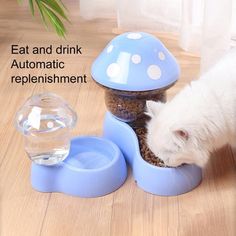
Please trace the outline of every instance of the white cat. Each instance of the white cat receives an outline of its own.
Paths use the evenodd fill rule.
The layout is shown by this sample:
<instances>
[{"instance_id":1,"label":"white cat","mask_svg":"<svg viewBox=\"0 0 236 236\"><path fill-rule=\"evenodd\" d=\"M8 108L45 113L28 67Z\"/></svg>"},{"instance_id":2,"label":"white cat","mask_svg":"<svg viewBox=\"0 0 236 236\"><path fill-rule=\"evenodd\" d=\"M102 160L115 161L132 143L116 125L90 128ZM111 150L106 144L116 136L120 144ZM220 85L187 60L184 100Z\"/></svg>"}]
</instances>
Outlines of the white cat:
<instances>
[{"instance_id":1,"label":"white cat","mask_svg":"<svg viewBox=\"0 0 236 236\"><path fill-rule=\"evenodd\" d=\"M166 165L175 167L184 163L193 163L202 167L206 164L209 158L209 154L216 149L228 143L232 145L236 145L236 49L233 49L213 67L198 80L192 82L181 91L169 102L165 104L152 101L147 101L147 114L152 118L147 125L148 132L147 135L147 142L149 147L153 153L164 161Z\"/></svg>"}]
</instances>

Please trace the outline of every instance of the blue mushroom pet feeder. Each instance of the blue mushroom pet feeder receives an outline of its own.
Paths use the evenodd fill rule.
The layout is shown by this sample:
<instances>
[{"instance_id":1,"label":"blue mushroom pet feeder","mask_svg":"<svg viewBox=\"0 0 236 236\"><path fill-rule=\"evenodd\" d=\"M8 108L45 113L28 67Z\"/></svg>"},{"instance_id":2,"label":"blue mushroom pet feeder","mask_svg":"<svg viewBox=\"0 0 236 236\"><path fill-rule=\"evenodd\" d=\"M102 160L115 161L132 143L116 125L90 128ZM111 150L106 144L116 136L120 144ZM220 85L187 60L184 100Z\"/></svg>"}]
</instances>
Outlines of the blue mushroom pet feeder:
<instances>
[{"instance_id":1,"label":"blue mushroom pet feeder","mask_svg":"<svg viewBox=\"0 0 236 236\"><path fill-rule=\"evenodd\" d=\"M140 32L138 33L125 33L113 39L93 63L91 73L94 80L106 89L105 99L108 110L105 117L103 137L94 137L86 136L76 137L70 140L70 129L74 127L77 116L65 101L53 94L42 94L30 98L17 114L16 119L17 127L26 138L26 150L32 161L31 176L31 183L34 189L43 192L60 192L75 196L86 197L97 197L113 192L123 184L127 176L127 170L126 161L131 167L138 186L147 192L158 195L169 196L181 194L189 191L196 187L201 181L201 169L194 165L185 165L175 168L168 168L155 166L145 161L141 149L135 129L137 127L144 127L148 117L144 115L146 100L165 101L165 91L177 81L180 72L178 64L173 56L158 39L149 34Z\"/></svg>"},{"instance_id":2,"label":"blue mushroom pet feeder","mask_svg":"<svg viewBox=\"0 0 236 236\"><path fill-rule=\"evenodd\" d=\"M190 191L200 183L202 176L200 168L194 165L185 165L175 168L163 167L155 166L145 161L140 152L140 146L137 135L134 131L137 127L144 127L148 119L145 115L146 103L147 100L160 101L164 102L166 100L165 91L169 88L174 85L178 78L180 73L179 67L174 57L161 42L160 40L149 34L141 32L129 32L118 36L111 41L93 63L91 73L94 80L105 88L105 99L106 105L109 111L106 115L104 126L104 136L117 144L133 171L133 174L138 186L146 191L154 194L167 196L178 195Z\"/></svg>"},{"instance_id":3,"label":"blue mushroom pet feeder","mask_svg":"<svg viewBox=\"0 0 236 236\"><path fill-rule=\"evenodd\" d=\"M91 73L94 80L105 88L105 100L108 110L119 119L126 122L131 122L139 119L143 119L144 112L146 104L146 100L160 101L165 102L166 98L166 90L175 84L179 76L180 69L174 57L158 39L151 35L146 33L125 33L114 38L105 48L93 63Z\"/></svg>"},{"instance_id":4,"label":"blue mushroom pet feeder","mask_svg":"<svg viewBox=\"0 0 236 236\"><path fill-rule=\"evenodd\" d=\"M17 113L16 118L16 127L25 136L25 148L28 155L32 161L31 170L31 183L34 189L43 192L60 192L75 196L86 197L96 197L108 194L119 188L125 181L127 174L127 169L124 157L117 145L111 141L103 137L84 136L76 137L71 140L70 131L75 125L77 118L76 114L67 103L64 99L54 94L48 93L44 93L30 97Z\"/></svg>"}]
</instances>

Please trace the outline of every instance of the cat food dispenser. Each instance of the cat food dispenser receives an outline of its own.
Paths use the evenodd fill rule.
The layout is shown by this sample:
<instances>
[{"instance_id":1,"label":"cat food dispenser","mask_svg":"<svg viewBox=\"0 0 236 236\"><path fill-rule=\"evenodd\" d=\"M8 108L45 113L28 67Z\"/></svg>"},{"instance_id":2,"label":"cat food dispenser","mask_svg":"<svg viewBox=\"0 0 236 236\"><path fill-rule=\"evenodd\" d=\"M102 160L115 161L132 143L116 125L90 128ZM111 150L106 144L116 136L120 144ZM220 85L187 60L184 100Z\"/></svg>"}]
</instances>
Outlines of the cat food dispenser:
<instances>
[{"instance_id":1,"label":"cat food dispenser","mask_svg":"<svg viewBox=\"0 0 236 236\"><path fill-rule=\"evenodd\" d=\"M115 116L122 121L131 122L138 119L142 119L143 117L146 104L146 100L160 101L165 102L166 100L166 90L174 85L179 76L179 67L174 57L161 42L160 40L149 34L141 32L137 33L133 33L129 32L115 37L105 48L101 54L97 57L92 66L91 74L94 80L99 84L105 88L105 102L108 110Z\"/></svg>"},{"instance_id":2,"label":"cat food dispenser","mask_svg":"<svg viewBox=\"0 0 236 236\"><path fill-rule=\"evenodd\" d=\"M141 32L128 32L114 38L105 48L93 63L91 73L94 80L105 88L105 99L106 105L109 111L106 115L104 123L104 136L117 144L124 155L126 160L132 168L134 178L138 186L147 192L158 195L169 196L178 195L189 191L196 187L201 182L202 174L201 169L194 165L183 165L176 168L154 166L144 160L140 153L140 148L137 136L133 129L137 125L145 126L146 119L144 115L146 100L165 101L165 91L177 81L180 71L178 64L174 57L161 42L155 37L149 34Z\"/></svg>"}]
</instances>

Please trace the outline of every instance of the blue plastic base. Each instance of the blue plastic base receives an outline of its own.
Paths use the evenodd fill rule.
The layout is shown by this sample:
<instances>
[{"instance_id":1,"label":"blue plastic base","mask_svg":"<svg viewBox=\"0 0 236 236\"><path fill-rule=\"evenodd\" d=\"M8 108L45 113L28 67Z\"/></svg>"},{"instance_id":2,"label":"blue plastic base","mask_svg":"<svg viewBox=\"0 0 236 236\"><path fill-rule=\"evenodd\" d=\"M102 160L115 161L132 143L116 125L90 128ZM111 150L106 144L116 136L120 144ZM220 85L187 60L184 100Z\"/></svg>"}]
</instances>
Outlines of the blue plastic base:
<instances>
[{"instance_id":1,"label":"blue plastic base","mask_svg":"<svg viewBox=\"0 0 236 236\"><path fill-rule=\"evenodd\" d=\"M74 138L71 143L71 147L69 155L64 161L57 165L53 166L45 166L32 163L31 174L31 182L34 189L43 192L60 192L75 196L86 197L96 197L105 195L114 191L120 187L124 182L127 176L127 170L125 158L132 168L134 177L139 187L146 191L156 195L171 196L182 194L192 190L201 182L202 176L202 172L200 168L194 165L185 165L175 168L156 167L144 161L140 154L139 146L137 136L131 127L125 123L116 119L111 113L107 112L104 123L104 138L100 137L82 137Z\"/></svg>"},{"instance_id":2,"label":"blue plastic base","mask_svg":"<svg viewBox=\"0 0 236 236\"><path fill-rule=\"evenodd\" d=\"M69 156L64 161L57 165L53 166L45 166L32 163L31 176L32 187L41 192L60 192L75 196L86 197L96 197L105 195L114 191L120 187L124 182L127 176L127 169L124 157L118 147L110 141L101 137L87 137L85 136L72 139Z\"/></svg>"},{"instance_id":3,"label":"blue plastic base","mask_svg":"<svg viewBox=\"0 0 236 236\"><path fill-rule=\"evenodd\" d=\"M185 165L175 168L171 168L157 167L148 163L144 161L140 154L139 146L137 137L135 133L131 127L125 123L118 120L110 113L108 111L105 118L104 127L104 137L114 142L120 149L124 155L127 161L132 168L134 177L137 182L137 185L144 190L153 194L167 196L172 196L182 194L190 191L200 184L202 177L202 173L201 168L194 165Z\"/></svg>"}]
</instances>

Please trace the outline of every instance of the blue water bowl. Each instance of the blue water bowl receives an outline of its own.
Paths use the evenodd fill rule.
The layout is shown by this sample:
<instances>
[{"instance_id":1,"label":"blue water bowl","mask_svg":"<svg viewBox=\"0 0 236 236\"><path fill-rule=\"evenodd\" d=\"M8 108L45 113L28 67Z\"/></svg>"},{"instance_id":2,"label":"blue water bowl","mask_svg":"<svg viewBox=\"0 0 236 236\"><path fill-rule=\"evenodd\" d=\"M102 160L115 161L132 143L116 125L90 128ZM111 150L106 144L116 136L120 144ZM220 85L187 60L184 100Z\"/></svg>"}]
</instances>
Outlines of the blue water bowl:
<instances>
[{"instance_id":1,"label":"blue water bowl","mask_svg":"<svg viewBox=\"0 0 236 236\"><path fill-rule=\"evenodd\" d=\"M45 166L32 163L31 176L31 182L34 189L43 192L60 192L74 196L87 197L96 197L105 195L114 191L120 187L124 182L127 176L127 169L124 157L123 156L117 145L106 139L101 137L92 137L84 136L75 138L72 141L69 156L62 163L52 166Z\"/></svg>"},{"instance_id":2,"label":"blue water bowl","mask_svg":"<svg viewBox=\"0 0 236 236\"><path fill-rule=\"evenodd\" d=\"M114 142L119 147L127 161L132 168L134 178L137 183L137 185L145 191L154 194L164 196L172 196L182 194L192 190L200 184L202 177L202 173L201 168L194 165L183 165L179 167L175 168L167 168L154 166L143 160L140 153L139 145L137 137L135 133L131 127L127 124L123 122L116 119L111 113L107 112L104 123L104 136Z\"/></svg>"}]
</instances>

